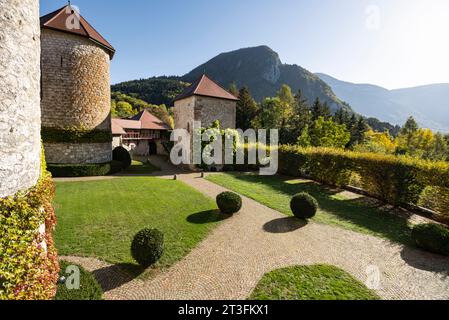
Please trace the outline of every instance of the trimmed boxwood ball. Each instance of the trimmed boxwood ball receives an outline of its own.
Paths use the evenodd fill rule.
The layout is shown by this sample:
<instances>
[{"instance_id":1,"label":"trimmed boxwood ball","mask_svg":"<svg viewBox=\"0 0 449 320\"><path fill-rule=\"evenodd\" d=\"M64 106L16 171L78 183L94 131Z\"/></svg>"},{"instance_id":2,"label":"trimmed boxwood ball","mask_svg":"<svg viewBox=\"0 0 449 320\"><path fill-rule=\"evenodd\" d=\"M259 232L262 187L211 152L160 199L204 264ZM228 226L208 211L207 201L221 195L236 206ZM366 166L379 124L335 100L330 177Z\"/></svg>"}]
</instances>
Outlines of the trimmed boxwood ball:
<instances>
[{"instance_id":1,"label":"trimmed boxwood ball","mask_svg":"<svg viewBox=\"0 0 449 320\"><path fill-rule=\"evenodd\" d=\"M57 286L57 292L54 300L61 300L65 301L69 300L73 300L77 301L82 300L102 300L103 292L102 288L93 275L80 266L70 263L66 261L60 261L60 271L59 276L65 280L65 281L60 281ZM71 274L66 274L67 268L72 265L77 267L79 269L80 283L80 289L69 289L66 283L66 281L70 281Z\"/></svg>"},{"instance_id":2,"label":"trimmed boxwood ball","mask_svg":"<svg viewBox=\"0 0 449 320\"><path fill-rule=\"evenodd\" d=\"M116 147L113 151L113 160L118 161L120 161L123 165L123 169L126 169L130 167L132 163L132 159L130 153L124 148L120 146L118 147Z\"/></svg>"},{"instance_id":3,"label":"trimmed boxwood ball","mask_svg":"<svg viewBox=\"0 0 449 320\"><path fill-rule=\"evenodd\" d=\"M132 257L143 267L147 268L157 262L161 257L163 253L164 247L164 236L162 232L156 229L145 228L137 233L134 237L132 242L131 249Z\"/></svg>"},{"instance_id":4,"label":"trimmed boxwood ball","mask_svg":"<svg viewBox=\"0 0 449 320\"><path fill-rule=\"evenodd\" d=\"M290 206L293 213L295 217L302 219L309 219L315 216L318 209L318 203L316 199L307 193L299 193L292 197Z\"/></svg>"},{"instance_id":5,"label":"trimmed boxwood ball","mask_svg":"<svg viewBox=\"0 0 449 320\"><path fill-rule=\"evenodd\" d=\"M415 242L417 246L427 251L443 255L449 256L449 229L441 225L433 223L427 224L422 224L415 226L412 230L412 238Z\"/></svg>"},{"instance_id":6,"label":"trimmed boxwood ball","mask_svg":"<svg viewBox=\"0 0 449 320\"><path fill-rule=\"evenodd\" d=\"M217 205L222 213L231 215L237 213L242 207L242 201L241 197L237 194L232 192L224 192L220 194L219 194L216 199Z\"/></svg>"}]
</instances>

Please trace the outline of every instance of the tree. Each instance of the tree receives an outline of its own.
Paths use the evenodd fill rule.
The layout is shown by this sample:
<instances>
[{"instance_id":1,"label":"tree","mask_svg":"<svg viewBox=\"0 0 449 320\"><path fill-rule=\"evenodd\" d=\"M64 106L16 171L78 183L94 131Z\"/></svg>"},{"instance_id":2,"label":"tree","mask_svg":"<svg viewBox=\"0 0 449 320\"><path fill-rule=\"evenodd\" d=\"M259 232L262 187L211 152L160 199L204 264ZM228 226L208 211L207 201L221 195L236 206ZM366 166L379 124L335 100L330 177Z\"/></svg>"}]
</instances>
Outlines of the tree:
<instances>
[{"instance_id":1,"label":"tree","mask_svg":"<svg viewBox=\"0 0 449 320\"><path fill-rule=\"evenodd\" d=\"M307 99L303 98L301 90L300 89L294 98L293 109L293 113L288 122L287 127L289 128L287 137L285 137L285 143L293 144L293 143L297 142L298 138L303 132L305 128L312 125L312 118L311 111L307 103Z\"/></svg>"},{"instance_id":2,"label":"tree","mask_svg":"<svg viewBox=\"0 0 449 320\"><path fill-rule=\"evenodd\" d=\"M252 125L254 128L277 129L281 129L283 122L283 105L279 98L266 98L261 104L260 110L257 117L252 121Z\"/></svg>"},{"instance_id":3,"label":"tree","mask_svg":"<svg viewBox=\"0 0 449 320\"><path fill-rule=\"evenodd\" d=\"M324 117L319 117L314 123L310 130L309 134L311 139L311 145L317 147L328 147L343 148L347 145L350 140L350 133L347 129L345 125L341 125L337 124L331 119L326 120Z\"/></svg>"},{"instance_id":4,"label":"tree","mask_svg":"<svg viewBox=\"0 0 449 320\"><path fill-rule=\"evenodd\" d=\"M400 134L405 135L410 135L418 131L419 127L419 126L416 121L411 115L407 120L403 127L401 129Z\"/></svg>"},{"instance_id":5,"label":"tree","mask_svg":"<svg viewBox=\"0 0 449 320\"><path fill-rule=\"evenodd\" d=\"M311 141L311 137L309 133L309 127L307 124L302 130L300 135L297 140L297 145L303 147L307 147L311 146L312 142Z\"/></svg>"},{"instance_id":6,"label":"tree","mask_svg":"<svg viewBox=\"0 0 449 320\"><path fill-rule=\"evenodd\" d=\"M335 123L339 124L343 124L347 125L349 122L350 117L348 112L342 108L339 108L336 112L333 118Z\"/></svg>"},{"instance_id":7,"label":"tree","mask_svg":"<svg viewBox=\"0 0 449 320\"><path fill-rule=\"evenodd\" d=\"M322 117L325 119L329 119L331 117L331 113L329 108L326 102L323 105L317 97L314 103L313 102L312 111L312 120L315 121Z\"/></svg>"},{"instance_id":8,"label":"tree","mask_svg":"<svg viewBox=\"0 0 449 320\"><path fill-rule=\"evenodd\" d=\"M371 152L378 153L393 154L396 150L397 146L396 142L393 138L388 131L380 133L381 132L376 132L370 129L364 134L364 142L355 146L354 150L361 152Z\"/></svg>"},{"instance_id":9,"label":"tree","mask_svg":"<svg viewBox=\"0 0 449 320\"><path fill-rule=\"evenodd\" d=\"M135 111L130 103L123 101L116 102L114 101L112 105L112 109L111 111L113 116L115 117L124 118L133 116L137 114L137 112Z\"/></svg>"},{"instance_id":10,"label":"tree","mask_svg":"<svg viewBox=\"0 0 449 320\"><path fill-rule=\"evenodd\" d=\"M244 130L251 128L251 123L257 115L259 108L256 102L251 96L249 89L245 85L240 91L238 95L239 100L237 103L237 109L236 122L237 128Z\"/></svg>"},{"instance_id":11,"label":"tree","mask_svg":"<svg viewBox=\"0 0 449 320\"><path fill-rule=\"evenodd\" d=\"M236 97L240 96L239 95L239 91L237 86L235 82L233 82L229 87L229 92L235 96Z\"/></svg>"},{"instance_id":12,"label":"tree","mask_svg":"<svg viewBox=\"0 0 449 320\"><path fill-rule=\"evenodd\" d=\"M278 98L282 106L281 111L282 123L281 127L284 128L286 127L288 121L293 114L293 108L295 101L291 89L288 85L285 84L281 86L281 87L277 94L277 98Z\"/></svg>"}]
</instances>

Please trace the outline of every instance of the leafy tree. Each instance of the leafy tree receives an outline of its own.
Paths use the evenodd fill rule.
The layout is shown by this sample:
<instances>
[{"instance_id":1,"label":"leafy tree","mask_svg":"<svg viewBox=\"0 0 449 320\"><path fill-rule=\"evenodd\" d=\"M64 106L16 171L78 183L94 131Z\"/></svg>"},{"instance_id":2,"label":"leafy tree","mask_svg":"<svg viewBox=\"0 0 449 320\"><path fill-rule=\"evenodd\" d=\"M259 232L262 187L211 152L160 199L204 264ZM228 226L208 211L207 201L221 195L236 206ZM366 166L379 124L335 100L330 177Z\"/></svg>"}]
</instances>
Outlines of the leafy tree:
<instances>
[{"instance_id":1,"label":"leafy tree","mask_svg":"<svg viewBox=\"0 0 449 320\"><path fill-rule=\"evenodd\" d=\"M283 104L280 99L276 97L277 98L266 98L261 104L260 110L257 117L252 121L253 128L277 129L281 129L284 121L283 114Z\"/></svg>"},{"instance_id":2,"label":"leafy tree","mask_svg":"<svg viewBox=\"0 0 449 320\"><path fill-rule=\"evenodd\" d=\"M393 154L397 147L397 143L394 139L389 133L388 131L382 132L383 133L372 131L374 130L370 129L365 133L364 142L355 146L354 150L361 152L371 152L378 153Z\"/></svg>"},{"instance_id":3,"label":"leafy tree","mask_svg":"<svg viewBox=\"0 0 449 320\"><path fill-rule=\"evenodd\" d=\"M309 133L309 127L307 124L302 130L300 135L297 140L297 145L303 147L307 147L311 146L312 142L311 137Z\"/></svg>"},{"instance_id":4,"label":"leafy tree","mask_svg":"<svg viewBox=\"0 0 449 320\"><path fill-rule=\"evenodd\" d=\"M309 134L311 139L311 145L317 147L328 147L343 148L347 145L350 140L350 133L347 129L345 125L341 125L337 124L331 119L326 120L324 117L319 117L314 123L310 130Z\"/></svg>"},{"instance_id":5,"label":"leafy tree","mask_svg":"<svg viewBox=\"0 0 449 320\"><path fill-rule=\"evenodd\" d=\"M312 120L315 121L322 117L325 119L329 119L331 116L331 111L326 101L323 105L317 97L314 103L313 102L312 111Z\"/></svg>"},{"instance_id":6,"label":"leafy tree","mask_svg":"<svg viewBox=\"0 0 449 320\"><path fill-rule=\"evenodd\" d=\"M254 119L258 114L259 108L257 104L253 98L252 98L248 88L245 85L238 94L239 101L237 103L237 109L236 122L237 128L244 130L251 128L251 124Z\"/></svg>"},{"instance_id":7,"label":"leafy tree","mask_svg":"<svg viewBox=\"0 0 449 320\"><path fill-rule=\"evenodd\" d=\"M112 105L111 111L113 117L117 117L124 118L133 116L137 114L137 113L133 108L131 104L125 101L121 101L117 102L114 101Z\"/></svg>"},{"instance_id":8,"label":"leafy tree","mask_svg":"<svg viewBox=\"0 0 449 320\"><path fill-rule=\"evenodd\" d=\"M284 84L281 87L277 94L277 98L278 98L282 106L281 111L282 123L281 128L285 128L290 118L293 114L293 109L295 101L295 100L290 87L289 86Z\"/></svg>"}]
</instances>

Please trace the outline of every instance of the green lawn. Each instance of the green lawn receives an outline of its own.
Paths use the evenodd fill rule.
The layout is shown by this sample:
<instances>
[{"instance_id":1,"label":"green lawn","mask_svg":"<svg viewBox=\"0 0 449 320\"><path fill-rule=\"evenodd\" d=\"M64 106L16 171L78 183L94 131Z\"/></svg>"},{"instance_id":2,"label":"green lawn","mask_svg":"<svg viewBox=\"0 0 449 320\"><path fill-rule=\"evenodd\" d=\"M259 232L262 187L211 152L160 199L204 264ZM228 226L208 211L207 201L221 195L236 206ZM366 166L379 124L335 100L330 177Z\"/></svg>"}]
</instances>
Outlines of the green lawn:
<instances>
[{"instance_id":1,"label":"green lawn","mask_svg":"<svg viewBox=\"0 0 449 320\"><path fill-rule=\"evenodd\" d=\"M354 231L377 236L408 245L413 244L410 228L406 219L380 210L357 200L347 198L334 191L310 181L296 179L292 180L278 176L262 176L251 174L233 173L227 174L208 175L208 180L246 196L287 215L292 215L290 208L290 200L293 195L300 192L308 192L318 200L320 207L319 211L313 221L321 223L336 225Z\"/></svg>"},{"instance_id":2,"label":"green lawn","mask_svg":"<svg viewBox=\"0 0 449 320\"><path fill-rule=\"evenodd\" d=\"M158 228L165 234L165 250L163 256L155 267L166 267L181 259L185 255L201 241L220 219L213 201L190 187L181 182L147 177L121 177L109 180L86 182L58 182L55 203L58 223L55 235L56 246L60 255L70 255L94 257L113 263L122 264L134 263L130 253L130 246L133 236L141 229L145 227Z\"/></svg>"},{"instance_id":3,"label":"green lawn","mask_svg":"<svg viewBox=\"0 0 449 320\"><path fill-rule=\"evenodd\" d=\"M139 161L135 161L133 160L131 165L129 168L122 172L122 174L137 175L141 175L150 174L157 171L160 171L160 168L157 167L148 162L149 163L144 163Z\"/></svg>"},{"instance_id":4,"label":"green lawn","mask_svg":"<svg viewBox=\"0 0 449 320\"><path fill-rule=\"evenodd\" d=\"M341 269L332 266L324 265L315 265L313 266L298 266L275 270L265 275L259 283L250 297L249 300L379 300L380 298L363 284Z\"/></svg>"}]
</instances>

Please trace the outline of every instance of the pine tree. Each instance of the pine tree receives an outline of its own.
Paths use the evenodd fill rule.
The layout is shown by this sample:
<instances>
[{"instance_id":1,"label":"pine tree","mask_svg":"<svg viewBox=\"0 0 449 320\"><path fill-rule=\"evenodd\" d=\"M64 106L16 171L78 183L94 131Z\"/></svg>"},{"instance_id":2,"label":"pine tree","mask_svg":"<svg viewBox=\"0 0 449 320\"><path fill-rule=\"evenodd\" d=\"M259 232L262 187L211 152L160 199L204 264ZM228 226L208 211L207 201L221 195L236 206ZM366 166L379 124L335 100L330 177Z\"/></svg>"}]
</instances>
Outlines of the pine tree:
<instances>
[{"instance_id":1,"label":"pine tree","mask_svg":"<svg viewBox=\"0 0 449 320\"><path fill-rule=\"evenodd\" d=\"M233 82L229 87L229 92L235 96L236 97L240 96L239 95L239 91L237 86L235 82Z\"/></svg>"},{"instance_id":2,"label":"pine tree","mask_svg":"<svg viewBox=\"0 0 449 320\"><path fill-rule=\"evenodd\" d=\"M313 102L312 111L312 120L315 121L322 117L325 119L329 119L331 116L330 108L329 107L327 103L321 104L320 100L317 97L314 103Z\"/></svg>"},{"instance_id":3,"label":"pine tree","mask_svg":"<svg viewBox=\"0 0 449 320\"><path fill-rule=\"evenodd\" d=\"M248 87L244 86L240 91L238 95L239 100L237 103L237 109L236 122L237 128L244 130L251 128L251 124L255 117L257 116L259 109L258 105L252 97L248 88Z\"/></svg>"}]
</instances>

